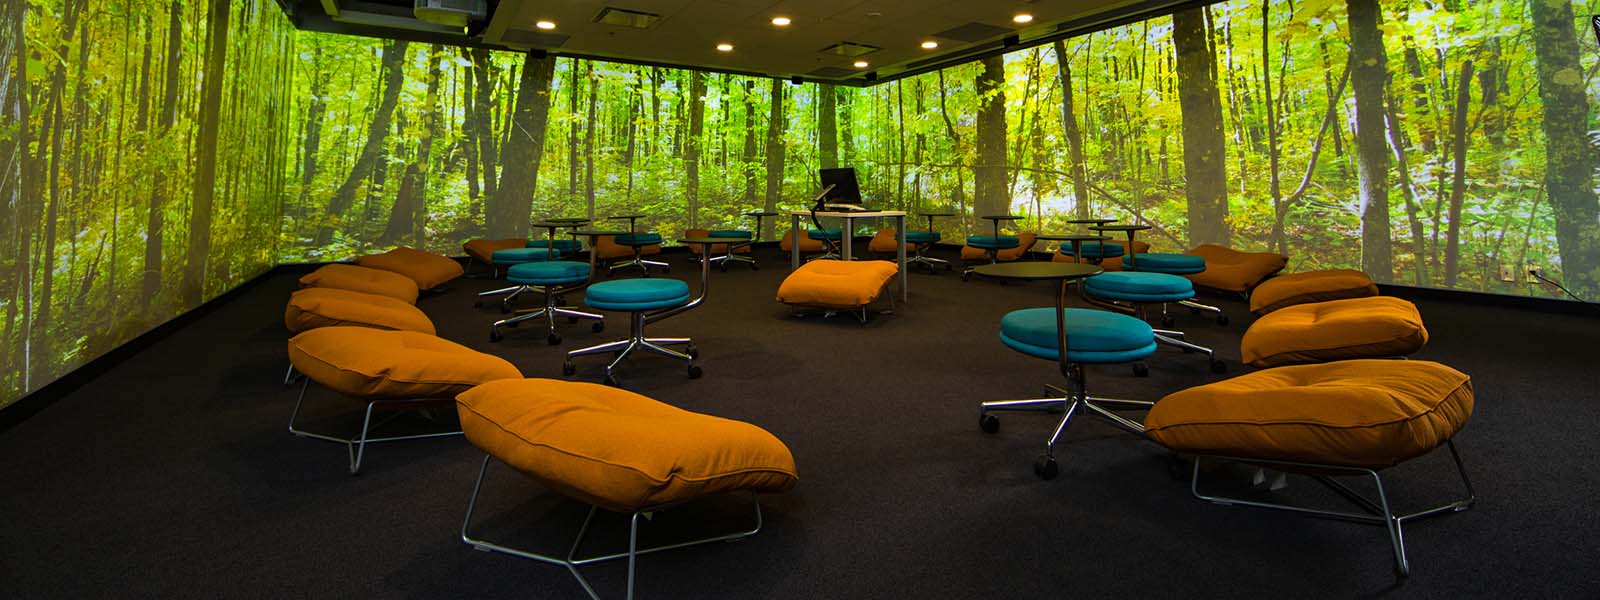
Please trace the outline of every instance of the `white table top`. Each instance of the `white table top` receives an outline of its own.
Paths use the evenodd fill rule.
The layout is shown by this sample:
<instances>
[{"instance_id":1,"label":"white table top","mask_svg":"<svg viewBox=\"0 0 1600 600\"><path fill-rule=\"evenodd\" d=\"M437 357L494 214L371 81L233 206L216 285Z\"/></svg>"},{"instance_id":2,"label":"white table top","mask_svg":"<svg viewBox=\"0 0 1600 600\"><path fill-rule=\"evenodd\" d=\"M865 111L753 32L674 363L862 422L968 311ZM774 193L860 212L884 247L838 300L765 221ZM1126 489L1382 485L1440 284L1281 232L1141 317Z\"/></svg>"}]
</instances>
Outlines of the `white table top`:
<instances>
[{"instance_id":1,"label":"white table top","mask_svg":"<svg viewBox=\"0 0 1600 600\"><path fill-rule=\"evenodd\" d=\"M837 211L819 211L814 214L820 217L827 217L834 218L838 217L851 218L882 217L907 216L907 211L873 211L859 212ZM801 211L791 211L791 216L808 216L812 214L808 209Z\"/></svg>"}]
</instances>

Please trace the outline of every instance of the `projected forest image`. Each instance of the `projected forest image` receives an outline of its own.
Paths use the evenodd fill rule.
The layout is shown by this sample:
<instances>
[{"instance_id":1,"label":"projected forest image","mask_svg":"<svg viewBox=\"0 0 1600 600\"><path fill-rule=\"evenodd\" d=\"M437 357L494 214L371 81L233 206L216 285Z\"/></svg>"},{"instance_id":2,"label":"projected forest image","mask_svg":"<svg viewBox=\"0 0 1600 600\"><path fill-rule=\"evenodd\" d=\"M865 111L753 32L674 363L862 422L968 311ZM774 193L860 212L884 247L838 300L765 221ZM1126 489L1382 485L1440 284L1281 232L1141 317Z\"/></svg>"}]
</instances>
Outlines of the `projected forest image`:
<instances>
[{"instance_id":1,"label":"projected forest image","mask_svg":"<svg viewBox=\"0 0 1600 600\"><path fill-rule=\"evenodd\" d=\"M1205 242L1289 254L1291 270L1356 268L1393 283L1539 296L1556 294L1527 280L1526 268L1539 267L1584 297L1600 296L1600 207L1594 187L1599 55L1585 16L1600 11L1600 2L1559 0L1233 0L866 88L808 84L722 74L295 31L270 1L0 0L0 109L0 311L0 405L279 263L337 261L403 244L457 256L467 239L530 236L529 221L547 217L645 213L639 225L672 236L687 228L750 227L747 210L802 208L817 191L817 168L852 165L859 173L867 205L961 214L938 222L949 242L988 227L978 214L1025 214L1019 228L1071 232L1066 219L1096 215L1147 222L1156 251L1180 251ZM768 219L763 239L774 240L788 225Z\"/></svg>"}]
</instances>

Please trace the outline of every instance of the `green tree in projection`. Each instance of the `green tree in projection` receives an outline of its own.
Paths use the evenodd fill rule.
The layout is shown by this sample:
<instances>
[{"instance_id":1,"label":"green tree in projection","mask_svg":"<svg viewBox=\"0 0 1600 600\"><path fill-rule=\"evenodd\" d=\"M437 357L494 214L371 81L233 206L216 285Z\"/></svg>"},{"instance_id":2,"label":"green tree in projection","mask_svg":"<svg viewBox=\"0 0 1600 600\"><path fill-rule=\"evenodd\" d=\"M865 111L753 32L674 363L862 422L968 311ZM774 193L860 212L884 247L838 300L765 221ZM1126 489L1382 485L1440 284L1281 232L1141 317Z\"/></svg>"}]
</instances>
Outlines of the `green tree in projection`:
<instances>
[{"instance_id":1,"label":"green tree in projection","mask_svg":"<svg viewBox=\"0 0 1600 600\"><path fill-rule=\"evenodd\" d=\"M1536 52L1538 89L1543 100L1541 121L1544 135L1545 165L1544 180L1553 214L1562 267L1573 289L1582 294L1592 295L1600 292L1600 203L1593 188L1594 151L1587 136L1590 104L1585 92L1586 76L1580 65L1572 7L1568 2L1556 0L1530 0L1534 43Z\"/></svg>"},{"instance_id":2,"label":"green tree in projection","mask_svg":"<svg viewBox=\"0 0 1600 600\"><path fill-rule=\"evenodd\" d=\"M1083 151L1083 137L1077 123L1071 65L1064 42L1057 40L1052 46L1058 70L1058 80L1061 96L1061 124L1068 150L1068 159L1073 192L1074 217L1078 219L1091 219Z\"/></svg>"},{"instance_id":3,"label":"green tree in projection","mask_svg":"<svg viewBox=\"0 0 1600 600\"><path fill-rule=\"evenodd\" d=\"M766 152L765 156L766 176L764 208L766 212L775 212L781 199L786 149L783 140L783 132L787 126L784 109L786 100L782 81L775 79L769 79L769 115L766 132Z\"/></svg>"},{"instance_id":4,"label":"green tree in projection","mask_svg":"<svg viewBox=\"0 0 1600 600\"><path fill-rule=\"evenodd\" d=\"M384 155L386 141L404 80L404 62L409 42L398 40L384 45L381 70L384 74L382 97L368 127L364 142L354 164L349 169L344 181L334 193L328 205L324 224L318 230L315 243L321 247L331 242L335 231L355 202L358 189L386 159Z\"/></svg>"},{"instance_id":5,"label":"green tree in projection","mask_svg":"<svg viewBox=\"0 0 1600 600\"><path fill-rule=\"evenodd\" d=\"M974 204L975 216L1010 214L1010 197L1007 181L1006 130L1005 81L1003 57L996 56L981 60L982 68L976 80L976 88L979 99L977 122L977 163L974 169L975 199Z\"/></svg>"},{"instance_id":6,"label":"green tree in projection","mask_svg":"<svg viewBox=\"0 0 1600 600\"><path fill-rule=\"evenodd\" d=\"M183 304L196 307L203 299L206 270L205 266L212 250L211 241L212 212L216 194L216 179L219 125L223 85L223 70L226 65L231 4L228 0L213 0L210 5L207 38L208 42L196 145L198 154L194 190L194 198L190 213L187 259L180 291Z\"/></svg>"},{"instance_id":7,"label":"green tree in projection","mask_svg":"<svg viewBox=\"0 0 1600 600\"><path fill-rule=\"evenodd\" d=\"M1215 80L1216 57L1210 44L1207 20L1201 7L1176 12L1173 17L1173 35L1177 58L1179 96L1183 115L1183 149L1190 244L1229 244L1226 150L1222 129L1223 120L1219 95Z\"/></svg>"},{"instance_id":8,"label":"green tree in projection","mask_svg":"<svg viewBox=\"0 0 1600 600\"><path fill-rule=\"evenodd\" d=\"M1361 268L1377 281L1388 282L1393 278L1388 193L1389 157L1384 134L1384 83L1388 76L1387 60L1382 35L1378 27L1379 9L1376 0L1348 0L1350 36L1350 57L1356 102L1356 149L1359 167L1361 216L1362 220Z\"/></svg>"},{"instance_id":9,"label":"green tree in projection","mask_svg":"<svg viewBox=\"0 0 1600 600\"><path fill-rule=\"evenodd\" d=\"M488 211L488 230L490 238L527 237L532 209L532 194L536 186L545 140L545 130L548 122L552 80L554 76L555 58L547 56L536 57L528 55L524 57L516 93L516 107L511 119L510 129L514 132L503 146L500 157L503 161L502 175Z\"/></svg>"}]
</instances>

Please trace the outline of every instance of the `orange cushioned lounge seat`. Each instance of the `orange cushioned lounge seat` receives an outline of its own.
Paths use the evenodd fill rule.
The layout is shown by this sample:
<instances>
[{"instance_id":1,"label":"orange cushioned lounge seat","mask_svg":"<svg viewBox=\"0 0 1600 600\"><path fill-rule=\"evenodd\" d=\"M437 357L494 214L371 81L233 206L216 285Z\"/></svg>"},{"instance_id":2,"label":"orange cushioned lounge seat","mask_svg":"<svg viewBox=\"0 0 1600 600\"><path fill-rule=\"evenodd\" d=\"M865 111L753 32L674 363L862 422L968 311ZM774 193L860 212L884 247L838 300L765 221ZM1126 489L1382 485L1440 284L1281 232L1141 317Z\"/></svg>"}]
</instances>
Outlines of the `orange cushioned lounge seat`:
<instances>
[{"instance_id":1,"label":"orange cushioned lounge seat","mask_svg":"<svg viewBox=\"0 0 1600 600\"><path fill-rule=\"evenodd\" d=\"M489 382L458 395L456 405L466 439L486 453L462 531L463 539L474 547L530 557L529 553L473 538L469 528L490 459L500 462L564 495L607 510L633 514L630 537L636 540L643 512L661 507L730 492L779 493L792 489L798 482L795 460L788 447L766 430L748 423L686 411L626 390L594 384L543 379L523 379ZM535 559L566 565L586 588L592 589L575 567L585 560L534 555ZM754 529L689 542L682 545L747 537L760 528L758 503ZM628 552L613 558L629 558L629 598L632 594L634 555L652 550L631 546ZM596 511L592 508L579 535L580 541Z\"/></svg>"},{"instance_id":2,"label":"orange cushioned lounge seat","mask_svg":"<svg viewBox=\"0 0 1600 600\"><path fill-rule=\"evenodd\" d=\"M412 279L393 272L346 264L335 263L323 266L299 279L299 285L303 288L330 288L386 296L412 304L416 302L420 290Z\"/></svg>"},{"instance_id":3,"label":"orange cushioned lounge seat","mask_svg":"<svg viewBox=\"0 0 1600 600\"><path fill-rule=\"evenodd\" d=\"M891 261L855 261L820 260L806 263L789 275L781 284L777 294L777 301L790 305L849 310L866 307L878 298L890 280L898 274L898 267Z\"/></svg>"},{"instance_id":4,"label":"orange cushioned lounge seat","mask_svg":"<svg viewBox=\"0 0 1600 600\"><path fill-rule=\"evenodd\" d=\"M800 243L800 252L822 252L825 248L824 242L811 237L809 232L805 232L805 236ZM779 245L781 251L787 253L793 251L793 231L785 234L781 239Z\"/></svg>"},{"instance_id":5,"label":"orange cushioned lounge seat","mask_svg":"<svg viewBox=\"0 0 1600 600\"><path fill-rule=\"evenodd\" d=\"M342 326L356 326L380 329L412 331L432 335L436 333L435 326L423 312L412 304L390 297L333 288L304 288L293 293L285 309L285 325L292 334L319 328Z\"/></svg>"},{"instance_id":6,"label":"orange cushioned lounge seat","mask_svg":"<svg viewBox=\"0 0 1600 600\"><path fill-rule=\"evenodd\" d=\"M366 443L460 435L459 429L432 433L374 438L369 436L373 412L380 407L424 407L431 403L453 399L455 395L484 383L502 379L522 379L520 371L504 359L479 352L429 334L355 327L325 327L301 333L288 340L288 354L294 369L305 375L306 380L290 420L289 430L296 435L340 443L347 445L352 475L359 471ZM297 429L297 417L311 380L345 397L366 403L366 417L357 438L344 438Z\"/></svg>"},{"instance_id":7,"label":"orange cushioned lounge seat","mask_svg":"<svg viewBox=\"0 0 1600 600\"><path fill-rule=\"evenodd\" d=\"M1368 359L1274 368L1174 393L1157 402L1143 421L1148 437L1173 451L1194 456L1191 489L1195 497L1212 502L1294 510L1300 513L1380 525L1388 528L1397 570L1403 575L1409 573L1401 529L1408 521L1465 510L1474 502L1473 492L1452 439L1467 423L1474 409L1473 386L1469 376L1436 362ZM1275 504L1257 496L1242 500L1201 492L1202 457L1242 460L1283 470L1319 476L1349 497L1361 497L1363 512L1340 512ZM1462 499L1409 514L1401 514L1385 493L1379 471L1427 454L1441 446L1448 447L1467 494ZM1375 502L1328 477L1337 475L1357 476L1377 482Z\"/></svg>"},{"instance_id":8,"label":"orange cushioned lounge seat","mask_svg":"<svg viewBox=\"0 0 1600 600\"><path fill-rule=\"evenodd\" d=\"M1399 357L1415 353L1426 345L1428 333L1414 304L1400 298L1377 296L1290 306L1262 316L1245 333L1241 342L1242 361L1254 366L1262 367L1363 358Z\"/></svg>"},{"instance_id":9,"label":"orange cushioned lounge seat","mask_svg":"<svg viewBox=\"0 0 1600 600\"><path fill-rule=\"evenodd\" d=\"M700 228L684 230L684 238L703 238L711 236L711 230ZM728 253L728 244L709 244L709 255L714 256L722 255ZM751 245L747 243L742 243L733 249L733 254L749 254L751 250ZM689 249L692 256L698 257L701 251L702 244L688 244Z\"/></svg>"},{"instance_id":10,"label":"orange cushioned lounge seat","mask_svg":"<svg viewBox=\"0 0 1600 600\"><path fill-rule=\"evenodd\" d=\"M464 272L463 266L455 260L441 255L421 251L406 247L399 247L384 253L363 256L356 259L359 265L393 272L406 276L414 280L419 288L424 290L435 289L461 276Z\"/></svg>"},{"instance_id":11,"label":"orange cushioned lounge seat","mask_svg":"<svg viewBox=\"0 0 1600 600\"><path fill-rule=\"evenodd\" d=\"M596 254L597 261L609 261L617 259L634 258L634 248L616 243L615 236L596 236L593 250ZM640 247L640 256L658 255L661 251L661 245L656 244Z\"/></svg>"},{"instance_id":12,"label":"orange cushioned lounge seat","mask_svg":"<svg viewBox=\"0 0 1600 600\"><path fill-rule=\"evenodd\" d=\"M1242 293L1248 293L1263 281L1285 268L1288 261L1288 256L1270 252L1244 252L1213 244L1204 244L1185 252L1190 255L1200 256L1205 259L1205 271L1186 275L1195 285L1215 290Z\"/></svg>"},{"instance_id":13,"label":"orange cushioned lounge seat","mask_svg":"<svg viewBox=\"0 0 1600 600\"><path fill-rule=\"evenodd\" d=\"M1251 311L1259 316L1293 305L1354 298L1377 296L1379 291L1376 285L1364 272L1354 270L1342 269L1312 271L1274 277L1258 285L1250 296Z\"/></svg>"}]
</instances>

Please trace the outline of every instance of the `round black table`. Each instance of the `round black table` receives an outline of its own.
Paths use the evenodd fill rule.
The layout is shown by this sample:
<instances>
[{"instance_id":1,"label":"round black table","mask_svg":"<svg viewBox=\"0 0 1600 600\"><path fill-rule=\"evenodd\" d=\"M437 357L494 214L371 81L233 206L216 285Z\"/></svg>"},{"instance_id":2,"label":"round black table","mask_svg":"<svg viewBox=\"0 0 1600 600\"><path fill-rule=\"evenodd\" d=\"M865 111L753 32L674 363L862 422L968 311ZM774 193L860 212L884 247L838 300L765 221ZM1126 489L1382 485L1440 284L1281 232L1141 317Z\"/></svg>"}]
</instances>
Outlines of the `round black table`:
<instances>
[{"instance_id":1,"label":"round black table","mask_svg":"<svg viewBox=\"0 0 1600 600\"><path fill-rule=\"evenodd\" d=\"M935 231L934 226L934 219L938 218L955 216L957 214L955 213L944 212L946 213L922 213L921 216L926 217L928 221L928 227L927 231L931 232Z\"/></svg>"},{"instance_id":2,"label":"round black table","mask_svg":"<svg viewBox=\"0 0 1600 600\"><path fill-rule=\"evenodd\" d=\"M1101 232L1125 232L1127 237L1128 244L1125 250L1128 258L1129 271L1137 270L1136 265L1136 253L1134 247L1134 239L1136 232L1152 229L1152 226L1146 225L1133 225L1129 224L1119 225L1111 225L1102 225L1090 226L1089 229Z\"/></svg>"},{"instance_id":3,"label":"round black table","mask_svg":"<svg viewBox=\"0 0 1600 600\"><path fill-rule=\"evenodd\" d=\"M991 220L993 224L994 237L999 237L999 223L1002 221L1015 221L1024 219L1026 217L1014 215L989 215L987 216L982 216L981 219Z\"/></svg>"},{"instance_id":4,"label":"round black table","mask_svg":"<svg viewBox=\"0 0 1600 600\"><path fill-rule=\"evenodd\" d=\"M558 251L553 243L555 232L558 228L567 227L574 227L579 224L563 220L547 220L530 224L535 227L546 228L548 233L547 238L548 242L547 251L547 258L556 258L549 255Z\"/></svg>"},{"instance_id":5,"label":"round black table","mask_svg":"<svg viewBox=\"0 0 1600 600\"><path fill-rule=\"evenodd\" d=\"M1074 224L1103 225L1116 222L1118 219L1108 218L1087 218L1085 219L1069 219L1064 222L1070 224Z\"/></svg>"},{"instance_id":6,"label":"round black table","mask_svg":"<svg viewBox=\"0 0 1600 600\"><path fill-rule=\"evenodd\" d=\"M1040 235L1036 236L1038 240L1055 241L1062 241L1069 242L1073 249L1074 262L1081 262L1082 258L1081 249L1081 244L1086 241L1097 241L1102 242L1112 239L1108 236L1089 234L1068 234L1064 235Z\"/></svg>"},{"instance_id":7,"label":"round black table","mask_svg":"<svg viewBox=\"0 0 1600 600\"><path fill-rule=\"evenodd\" d=\"M592 230L576 229L569 233L574 236L584 236L588 238L589 256L589 261L591 272L591 279L595 270L598 254L596 243L597 237L626 235L632 232L626 231L604 230Z\"/></svg>"},{"instance_id":8,"label":"round black table","mask_svg":"<svg viewBox=\"0 0 1600 600\"><path fill-rule=\"evenodd\" d=\"M629 233L635 232L636 226L636 220L645 216L647 216L642 214L630 214L626 215L615 215L607 217L610 220L627 220L629 223Z\"/></svg>"},{"instance_id":9,"label":"round black table","mask_svg":"<svg viewBox=\"0 0 1600 600\"><path fill-rule=\"evenodd\" d=\"M1065 327L1065 305L1068 283L1101 274L1104 270L1097 265L1074 263L1042 262L1028 262L1018 261L1014 262L979 265L973 268L976 273L983 276L1004 279L1029 280L1055 280L1060 281L1056 301L1056 327L1059 338L1058 362L1063 370L1068 369L1067 334Z\"/></svg>"},{"instance_id":10,"label":"round black table","mask_svg":"<svg viewBox=\"0 0 1600 600\"><path fill-rule=\"evenodd\" d=\"M781 213L773 211L752 211L744 214L744 216L753 217L757 220L754 232L754 238L751 243L759 242L761 238L763 219L769 217L775 217L780 215Z\"/></svg>"}]
</instances>

